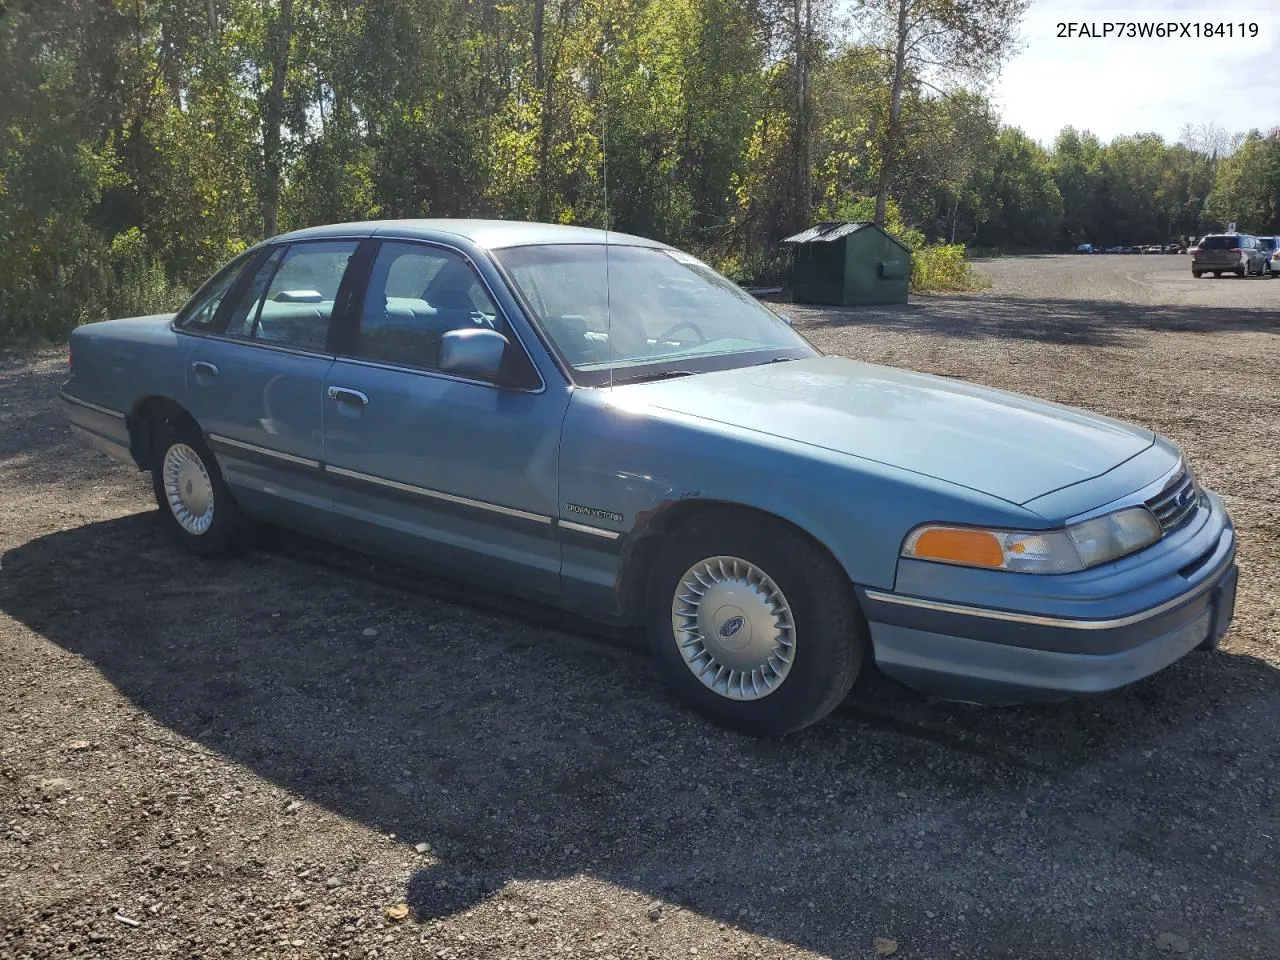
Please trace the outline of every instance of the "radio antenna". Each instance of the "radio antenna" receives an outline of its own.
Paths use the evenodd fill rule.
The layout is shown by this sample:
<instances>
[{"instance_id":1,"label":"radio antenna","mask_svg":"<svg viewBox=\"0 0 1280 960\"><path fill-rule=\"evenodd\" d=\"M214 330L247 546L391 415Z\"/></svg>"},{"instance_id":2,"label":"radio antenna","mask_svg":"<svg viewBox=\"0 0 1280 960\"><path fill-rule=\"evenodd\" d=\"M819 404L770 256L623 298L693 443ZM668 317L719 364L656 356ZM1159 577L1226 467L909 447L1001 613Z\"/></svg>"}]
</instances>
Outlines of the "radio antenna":
<instances>
[{"instance_id":1,"label":"radio antenna","mask_svg":"<svg viewBox=\"0 0 1280 960\"><path fill-rule=\"evenodd\" d=\"M612 338L611 289L609 263L609 241L610 211L608 185L607 99L606 98L605 55L607 51L607 41L604 34L604 24L602 19L602 46L600 62L601 77L600 90L600 112L603 201L604 257L606 288L606 341L608 348L609 390L612 391L614 378L614 344Z\"/></svg>"}]
</instances>

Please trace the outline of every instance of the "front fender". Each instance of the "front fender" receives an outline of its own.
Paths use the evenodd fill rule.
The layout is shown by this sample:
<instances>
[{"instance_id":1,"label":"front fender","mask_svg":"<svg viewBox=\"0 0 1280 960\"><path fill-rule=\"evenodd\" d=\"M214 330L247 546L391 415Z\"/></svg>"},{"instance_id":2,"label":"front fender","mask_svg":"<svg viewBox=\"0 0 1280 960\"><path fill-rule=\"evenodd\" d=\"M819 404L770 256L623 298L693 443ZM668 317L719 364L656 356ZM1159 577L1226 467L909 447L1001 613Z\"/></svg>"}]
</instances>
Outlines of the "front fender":
<instances>
[{"instance_id":1,"label":"front fender","mask_svg":"<svg viewBox=\"0 0 1280 960\"><path fill-rule=\"evenodd\" d=\"M560 520L618 534L616 551L567 545L565 552L565 589L572 596L579 580L587 581L619 601L627 542L637 540L667 509L691 501L740 505L775 515L797 526L826 547L856 584L892 589L902 539L911 528L928 519L1005 526L1044 526L1043 519L1016 505L979 492L873 461L667 410L623 407L608 390L577 390L564 420L561 450Z\"/></svg>"}]
</instances>

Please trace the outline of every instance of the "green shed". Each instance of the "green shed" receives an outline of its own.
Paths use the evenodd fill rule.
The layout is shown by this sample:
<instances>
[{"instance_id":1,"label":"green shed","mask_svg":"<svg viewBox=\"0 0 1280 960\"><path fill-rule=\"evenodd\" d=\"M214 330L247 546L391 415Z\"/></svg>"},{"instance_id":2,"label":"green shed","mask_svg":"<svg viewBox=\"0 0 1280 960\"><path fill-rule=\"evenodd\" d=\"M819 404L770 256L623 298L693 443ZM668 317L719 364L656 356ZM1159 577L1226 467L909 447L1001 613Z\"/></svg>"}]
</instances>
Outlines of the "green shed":
<instances>
[{"instance_id":1,"label":"green shed","mask_svg":"<svg viewBox=\"0 0 1280 960\"><path fill-rule=\"evenodd\" d=\"M794 251L792 276L793 298L796 303L850 305L906 303L911 269L911 252L899 241L876 224L867 222L823 222L781 242L792 245Z\"/></svg>"}]
</instances>

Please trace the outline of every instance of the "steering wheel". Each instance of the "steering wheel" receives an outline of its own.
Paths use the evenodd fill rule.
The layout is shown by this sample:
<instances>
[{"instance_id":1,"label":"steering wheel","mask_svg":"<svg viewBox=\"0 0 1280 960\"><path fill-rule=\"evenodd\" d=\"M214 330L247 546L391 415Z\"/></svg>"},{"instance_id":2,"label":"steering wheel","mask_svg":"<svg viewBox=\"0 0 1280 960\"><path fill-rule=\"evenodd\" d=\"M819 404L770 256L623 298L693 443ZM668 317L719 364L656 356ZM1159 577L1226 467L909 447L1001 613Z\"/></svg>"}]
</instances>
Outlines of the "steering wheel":
<instances>
[{"instance_id":1,"label":"steering wheel","mask_svg":"<svg viewBox=\"0 0 1280 960\"><path fill-rule=\"evenodd\" d=\"M684 328L690 328L699 338L698 343L703 344L708 342L705 334L697 324L690 320L682 320L673 325L661 334L657 339L660 343L666 341L675 332Z\"/></svg>"}]
</instances>

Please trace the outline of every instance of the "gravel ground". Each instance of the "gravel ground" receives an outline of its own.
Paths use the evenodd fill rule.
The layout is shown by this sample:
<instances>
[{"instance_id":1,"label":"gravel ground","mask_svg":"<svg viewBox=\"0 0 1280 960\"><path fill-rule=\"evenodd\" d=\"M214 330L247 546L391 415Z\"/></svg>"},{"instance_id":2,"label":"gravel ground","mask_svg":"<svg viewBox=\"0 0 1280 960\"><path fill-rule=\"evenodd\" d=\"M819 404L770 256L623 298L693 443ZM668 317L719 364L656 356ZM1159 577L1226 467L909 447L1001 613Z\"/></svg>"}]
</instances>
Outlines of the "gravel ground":
<instances>
[{"instance_id":1,"label":"gravel ground","mask_svg":"<svg viewBox=\"0 0 1280 960\"><path fill-rule=\"evenodd\" d=\"M1236 622L1221 653L1193 655L1150 680L1107 697L1001 711L936 702L871 676L827 723L781 742L758 743L711 727L670 703L635 639L284 536L233 564L195 562L164 543L144 481L72 441L53 402L65 366L61 350L0 360L0 957L802 957L1007 958L1280 957L1280 859L1278 574L1280 422L1280 282L1190 279L1186 257L1015 258L983 264L995 284L987 295L915 299L909 307L853 310L788 309L824 350L1003 386L1140 422L1182 442L1202 479L1223 494L1239 525L1242 573Z\"/></svg>"}]
</instances>

